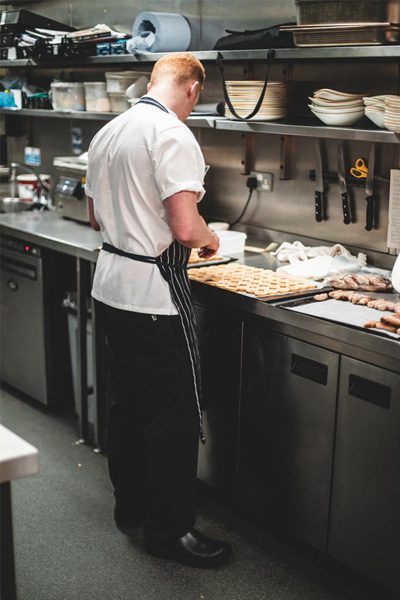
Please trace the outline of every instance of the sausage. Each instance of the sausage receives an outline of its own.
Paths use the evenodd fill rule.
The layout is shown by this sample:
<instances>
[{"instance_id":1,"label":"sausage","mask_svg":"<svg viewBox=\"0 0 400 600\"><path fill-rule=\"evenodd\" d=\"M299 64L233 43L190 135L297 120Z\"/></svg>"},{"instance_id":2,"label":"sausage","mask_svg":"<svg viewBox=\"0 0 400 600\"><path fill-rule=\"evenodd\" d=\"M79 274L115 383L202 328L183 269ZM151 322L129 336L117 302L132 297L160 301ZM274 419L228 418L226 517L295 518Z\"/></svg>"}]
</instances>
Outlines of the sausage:
<instances>
[{"instance_id":1,"label":"sausage","mask_svg":"<svg viewBox=\"0 0 400 600\"><path fill-rule=\"evenodd\" d=\"M376 321L370 321L366 322L363 326L366 328L376 328L376 326L378 322Z\"/></svg>"},{"instance_id":2,"label":"sausage","mask_svg":"<svg viewBox=\"0 0 400 600\"><path fill-rule=\"evenodd\" d=\"M393 333L397 333L397 327L394 327L381 322L377 322L376 324L376 328L379 329L383 329L389 331Z\"/></svg>"},{"instance_id":3,"label":"sausage","mask_svg":"<svg viewBox=\"0 0 400 600\"><path fill-rule=\"evenodd\" d=\"M384 315L381 317L381 321L386 324L393 326L393 327L400 328L400 314L399 316L395 315Z\"/></svg>"}]
</instances>

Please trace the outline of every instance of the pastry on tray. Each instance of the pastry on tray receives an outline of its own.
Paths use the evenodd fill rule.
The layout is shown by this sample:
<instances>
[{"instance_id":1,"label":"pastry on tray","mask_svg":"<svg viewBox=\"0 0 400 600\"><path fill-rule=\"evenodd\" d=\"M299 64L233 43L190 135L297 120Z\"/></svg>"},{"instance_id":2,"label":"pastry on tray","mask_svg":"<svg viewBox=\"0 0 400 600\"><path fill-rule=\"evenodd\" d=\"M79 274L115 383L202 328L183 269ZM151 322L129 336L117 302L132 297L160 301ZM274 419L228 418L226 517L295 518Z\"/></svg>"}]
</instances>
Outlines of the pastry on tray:
<instances>
[{"instance_id":1,"label":"pastry on tray","mask_svg":"<svg viewBox=\"0 0 400 600\"><path fill-rule=\"evenodd\" d=\"M199 250L201 249L192 248L188 263L188 265L191 265L201 263L205 263L213 261L223 260L225 258L220 255L216 254L212 255L214 256L204 258L200 256L199 255Z\"/></svg>"},{"instance_id":2,"label":"pastry on tray","mask_svg":"<svg viewBox=\"0 0 400 600\"><path fill-rule=\"evenodd\" d=\"M263 269L235 263L236 264L218 265L203 267L190 271L189 276L190 279L231 291L242 293L257 297L265 297L297 292L317 288L315 284L305 279L298 279L290 278L270 270Z\"/></svg>"}]
</instances>

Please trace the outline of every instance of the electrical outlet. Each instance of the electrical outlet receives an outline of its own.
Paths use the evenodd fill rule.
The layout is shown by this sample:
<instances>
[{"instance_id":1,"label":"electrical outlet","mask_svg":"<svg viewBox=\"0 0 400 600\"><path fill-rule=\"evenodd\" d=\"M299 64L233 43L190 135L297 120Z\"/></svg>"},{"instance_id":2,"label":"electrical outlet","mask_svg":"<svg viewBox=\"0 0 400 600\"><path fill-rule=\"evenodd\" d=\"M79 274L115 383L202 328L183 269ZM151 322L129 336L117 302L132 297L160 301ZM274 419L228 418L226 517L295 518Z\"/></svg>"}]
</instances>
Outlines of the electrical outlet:
<instances>
[{"instance_id":1,"label":"electrical outlet","mask_svg":"<svg viewBox=\"0 0 400 600\"><path fill-rule=\"evenodd\" d=\"M273 183L273 173L255 172L250 172L250 176L256 177L257 181L257 191L264 192L271 192Z\"/></svg>"}]
</instances>

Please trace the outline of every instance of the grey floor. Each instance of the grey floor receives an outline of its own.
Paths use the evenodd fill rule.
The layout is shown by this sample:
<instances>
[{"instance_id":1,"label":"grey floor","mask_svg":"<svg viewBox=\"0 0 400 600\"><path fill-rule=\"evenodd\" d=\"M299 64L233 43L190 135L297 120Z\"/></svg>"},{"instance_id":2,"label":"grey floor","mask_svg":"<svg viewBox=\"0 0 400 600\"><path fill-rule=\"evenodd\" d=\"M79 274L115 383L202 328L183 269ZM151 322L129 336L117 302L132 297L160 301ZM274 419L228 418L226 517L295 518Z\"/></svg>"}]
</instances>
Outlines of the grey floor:
<instances>
[{"instance_id":1,"label":"grey floor","mask_svg":"<svg viewBox=\"0 0 400 600\"><path fill-rule=\"evenodd\" d=\"M13 482L12 490L18 600L334 600L385 600L393 597L373 584L311 550L267 534L258 527L255 521L231 508L227 508L203 491L199 496L197 526L206 534L228 540L233 545L234 555L231 564L212 570L201 570L150 557L145 553L140 530L135 539L129 539L115 528L112 520L113 498L107 475L106 458L93 452L89 446L77 444L76 421L70 417L50 414L39 406L31 404L8 391L1 390L1 420L4 425L37 447L39 451L40 471L38 475Z\"/></svg>"}]
</instances>

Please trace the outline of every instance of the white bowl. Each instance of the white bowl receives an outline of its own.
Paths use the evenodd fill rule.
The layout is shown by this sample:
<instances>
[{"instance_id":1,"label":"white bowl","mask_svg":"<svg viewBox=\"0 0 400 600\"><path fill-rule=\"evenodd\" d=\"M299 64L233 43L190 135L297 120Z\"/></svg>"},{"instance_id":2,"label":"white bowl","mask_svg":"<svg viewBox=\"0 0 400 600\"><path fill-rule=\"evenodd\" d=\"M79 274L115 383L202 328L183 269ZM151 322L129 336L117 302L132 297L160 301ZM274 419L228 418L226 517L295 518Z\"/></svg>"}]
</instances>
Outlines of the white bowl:
<instances>
[{"instance_id":1,"label":"white bowl","mask_svg":"<svg viewBox=\"0 0 400 600\"><path fill-rule=\"evenodd\" d=\"M326 114L340 114L355 113L359 113L364 114L364 106L353 107L347 108L349 107L337 108L326 108L318 106L312 105L308 105L310 109L316 112Z\"/></svg>"},{"instance_id":2,"label":"white bowl","mask_svg":"<svg viewBox=\"0 0 400 600\"><path fill-rule=\"evenodd\" d=\"M349 113L323 113L312 111L316 116L324 123L331 126L349 126L353 125L362 118L365 112Z\"/></svg>"},{"instance_id":3,"label":"white bowl","mask_svg":"<svg viewBox=\"0 0 400 600\"><path fill-rule=\"evenodd\" d=\"M377 127L381 128L385 128L384 121L385 113L382 111L374 111L366 109L365 112L366 117L368 117Z\"/></svg>"}]
</instances>

